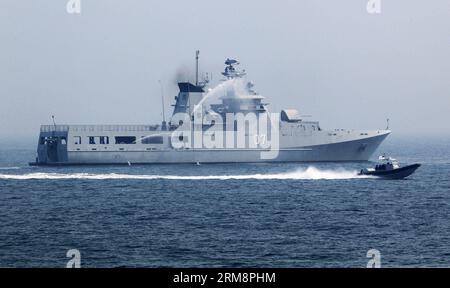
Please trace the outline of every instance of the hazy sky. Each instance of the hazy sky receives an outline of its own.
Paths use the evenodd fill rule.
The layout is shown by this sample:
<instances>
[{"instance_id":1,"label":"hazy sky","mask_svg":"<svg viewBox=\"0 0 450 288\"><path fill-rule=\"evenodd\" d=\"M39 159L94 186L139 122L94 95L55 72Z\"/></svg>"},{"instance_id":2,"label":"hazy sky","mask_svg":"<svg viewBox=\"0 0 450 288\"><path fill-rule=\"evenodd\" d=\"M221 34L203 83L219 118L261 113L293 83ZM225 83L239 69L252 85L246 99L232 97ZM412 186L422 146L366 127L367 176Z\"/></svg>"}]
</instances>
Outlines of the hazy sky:
<instances>
[{"instance_id":1,"label":"hazy sky","mask_svg":"<svg viewBox=\"0 0 450 288\"><path fill-rule=\"evenodd\" d=\"M257 1L231 0L227 1L81 0L82 8L80 16L66 13L66 0L0 0L0 137L19 136L37 136L40 124L50 124L53 113L58 123L89 124L143 124L161 121L160 79L164 85L167 114L177 92L175 81L177 71L194 68L195 49L201 50L199 69L213 73L213 79L217 84L227 56L239 59L256 88L277 111L286 108L295 108L321 122L323 128L377 129L386 127L385 119L389 117L394 133L450 134L450 0L381 0L381 14L369 14L366 9L367 0L329 0Z\"/></svg>"}]
</instances>

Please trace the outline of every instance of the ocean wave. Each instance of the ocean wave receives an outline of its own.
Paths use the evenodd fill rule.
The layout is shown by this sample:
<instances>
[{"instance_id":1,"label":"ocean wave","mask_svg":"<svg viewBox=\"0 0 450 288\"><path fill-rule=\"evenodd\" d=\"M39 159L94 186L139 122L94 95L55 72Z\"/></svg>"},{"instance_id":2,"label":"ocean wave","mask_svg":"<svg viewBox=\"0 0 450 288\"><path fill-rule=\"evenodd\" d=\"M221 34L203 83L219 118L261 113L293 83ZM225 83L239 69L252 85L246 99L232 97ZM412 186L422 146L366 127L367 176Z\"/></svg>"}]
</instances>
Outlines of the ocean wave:
<instances>
[{"instance_id":1,"label":"ocean wave","mask_svg":"<svg viewBox=\"0 0 450 288\"><path fill-rule=\"evenodd\" d=\"M113 173L105 174L75 173L70 174L52 173L32 173L15 175L13 174L0 174L0 179L9 180L33 180L45 179L52 180L78 179L87 180L112 180L116 179L143 180L224 180L333 180L344 179L365 178L369 178L371 177L357 175L357 171L343 170L323 170L313 167L309 167L306 169L301 169L291 172L271 174L252 174L230 175L144 175L122 174Z\"/></svg>"}]
</instances>

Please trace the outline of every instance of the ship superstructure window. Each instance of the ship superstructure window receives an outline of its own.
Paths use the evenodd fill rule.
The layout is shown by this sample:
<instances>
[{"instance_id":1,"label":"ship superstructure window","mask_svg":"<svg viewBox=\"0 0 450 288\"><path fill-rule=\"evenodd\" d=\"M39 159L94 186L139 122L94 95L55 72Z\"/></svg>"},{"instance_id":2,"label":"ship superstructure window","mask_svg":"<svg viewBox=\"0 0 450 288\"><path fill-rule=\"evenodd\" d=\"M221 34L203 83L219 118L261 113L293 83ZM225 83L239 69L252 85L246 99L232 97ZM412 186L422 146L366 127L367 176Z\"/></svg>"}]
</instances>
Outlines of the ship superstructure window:
<instances>
[{"instance_id":1,"label":"ship superstructure window","mask_svg":"<svg viewBox=\"0 0 450 288\"><path fill-rule=\"evenodd\" d=\"M98 137L100 138L100 144L109 144L109 137L107 136L102 136Z\"/></svg>"},{"instance_id":2,"label":"ship superstructure window","mask_svg":"<svg viewBox=\"0 0 450 288\"><path fill-rule=\"evenodd\" d=\"M95 139L95 137L91 136L89 138L89 144L93 145L96 144Z\"/></svg>"},{"instance_id":3,"label":"ship superstructure window","mask_svg":"<svg viewBox=\"0 0 450 288\"><path fill-rule=\"evenodd\" d=\"M81 143L81 136L75 136L73 137L74 141L75 146L76 145L80 145Z\"/></svg>"},{"instance_id":4,"label":"ship superstructure window","mask_svg":"<svg viewBox=\"0 0 450 288\"><path fill-rule=\"evenodd\" d=\"M115 144L136 144L136 137L134 136L116 136L115 139Z\"/></svg>"},{"instance_id":5,"label":"ship superstructure window","mask_svg":"<svg viewBox=\"0 0 450 288\"><path fill-rule=\"evenodd\" d=\"M141 143L144 144L162 144L164 143L163 136L143 136L141 139Z\"/></svg>"}]
</instances>

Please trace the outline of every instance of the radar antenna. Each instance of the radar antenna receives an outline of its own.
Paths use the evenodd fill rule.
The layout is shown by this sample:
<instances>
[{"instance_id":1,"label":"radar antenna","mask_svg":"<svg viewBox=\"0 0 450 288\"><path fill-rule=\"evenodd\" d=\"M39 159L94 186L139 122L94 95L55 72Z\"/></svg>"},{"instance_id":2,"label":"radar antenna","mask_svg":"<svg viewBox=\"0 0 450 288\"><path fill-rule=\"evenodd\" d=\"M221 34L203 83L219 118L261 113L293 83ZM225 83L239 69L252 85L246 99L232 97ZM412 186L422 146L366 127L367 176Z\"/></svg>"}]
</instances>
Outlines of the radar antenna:
<instances>
[{"instance_id":1,"label":"radar antenna","mask_svg":"<svg viewBox=\"0 0 450 288\"><path fill-rule=\"evenodd\" d=\"M245 70L240 71L236 69L235 65L236 66L240 64L238 60L227 58L227 60L225 62L226 67L224 72L221 74L228 78L226 79L240 78L246 75Z\"/></svg>"}]
</instances>

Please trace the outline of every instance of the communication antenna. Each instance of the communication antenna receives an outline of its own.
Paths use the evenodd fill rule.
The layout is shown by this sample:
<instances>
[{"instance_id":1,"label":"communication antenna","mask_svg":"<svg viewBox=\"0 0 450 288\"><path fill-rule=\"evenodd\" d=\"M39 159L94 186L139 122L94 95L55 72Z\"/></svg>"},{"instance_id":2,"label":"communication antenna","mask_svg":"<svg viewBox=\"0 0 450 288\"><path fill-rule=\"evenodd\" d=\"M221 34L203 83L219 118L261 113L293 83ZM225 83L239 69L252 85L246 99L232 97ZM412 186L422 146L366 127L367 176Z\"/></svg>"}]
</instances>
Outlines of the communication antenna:
<instances>
[{"instance_id":1,"label":"communication antenna","mask_svg":"<svg viewBox=\"0 0 450 288\"><path fill-rule=\"evenodd\" d=\"M57 126L56 128L55 116L54 115L50 116L52 117L53 127L54 125L54 130L52 132L52 137L54 137L57 129L56 130Z\"/></svg>"},{"instance_id":2,"label":"communication antenna","mask_svg":"<svg viewBox=\"0 0 450 288\"><path fill-rule=\"evenodd\" d=\"M198 65L199 55L200 51L198 50L196 50L196 83L195 81L196 85L197 87L198 85Z\"/></svg>"},{"instance_id":3,"label":"communication antenna","mask_svg":"<svg viewBox=\"0 0 450 288\"><path fill-rule=\"evenodd\" d=\"M386 121L387 121L387 125L386 130L389 130L389 118L387 118Z\"/></svg>"},{"instance_id":4,"label":"communication antenna","mask_svg":"<svg viewBox=\"0 0 450 288\"><path fill-rule=\"evenodd\" d=\"M166 130L166 126L165 109L164 92L163 86L161 80L157 81L159 82L161 90L161 94L162 108L162 112L163 120L161 129L164 130Z\"/></svg>"}]
</instances>

